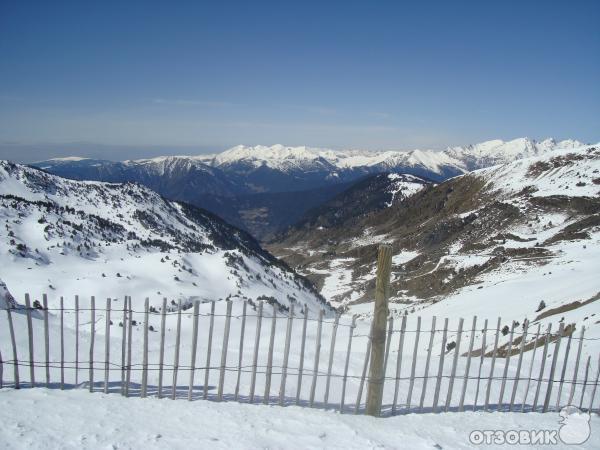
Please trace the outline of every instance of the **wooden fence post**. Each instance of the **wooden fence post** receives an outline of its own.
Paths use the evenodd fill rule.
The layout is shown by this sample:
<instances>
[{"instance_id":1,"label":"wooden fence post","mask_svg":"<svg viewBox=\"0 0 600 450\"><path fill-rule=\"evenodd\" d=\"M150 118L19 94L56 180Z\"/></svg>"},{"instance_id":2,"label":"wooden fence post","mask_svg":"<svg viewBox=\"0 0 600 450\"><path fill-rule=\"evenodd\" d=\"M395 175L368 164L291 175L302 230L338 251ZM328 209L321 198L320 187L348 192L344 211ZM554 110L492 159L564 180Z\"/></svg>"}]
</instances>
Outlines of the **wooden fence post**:
<instances>
[{"instance_id":1,"label":"wooden fence post","mask_svg":"<svg viewBox=\"0 0 600 450\"><path fill-rule=\"evenodd\" d=\"M335 347L336 336L339 323L339 314L336 315L332 331L331 341L329 354L328 369L327 373L325 394L324 401L324 407L327 408L328 404L330 383L331 379L331 374L332 370Z\"/></svg>"},{"instance_id":2,"label":"wooden fence post","mask_svg":"<svg viewBox=\"0 0 600 450\"><path fill-rule=\"evenodd\" d=\"M394 396L392 408L392 415L395 414L396 410L397 401L399 388L399 384L401 376L401 371L402 355L405 333L407 317L406 315L403 315L401 326L400 333L398 348L398 352L396 364L396 370L395 383Z\"/></svg>"},{"instance_id":3,"label":"wooden fence post","mask_svg":"<svg viewBox=\"0 0 600 450\"><path fill-rule=\"evenodd\" d=\"M353 315L352 322L350 327L348 341L344 371L342 386L341 398L340 405L340 413L343 413L345 400L345 396L347 381L347 376L349 367L349 363L351 354L352 341L354 330L356 326L356 315Z\"/></svg>"},{"instance_id":4,"label":"wooden fence post","mask_svg":"<svg viewBox=\"0 0 600 450\"><path fill-rule=\"evenodd\" d=\"M280 382L279 401L279 405L282 406L284 405L285 397L285 393L287 374L289 357L291 337L293 323L294 311L294 304L291 304L290 307L288 319L287 324L285 342L284 353L284 357L281 378Z\"/></svg>"},{"instance_id":5,"label":"wooden fence post","mask_svg":"<svg viewBox=\"0 0 600 450\"><path fill-rule=\"evenodd\" d=\"M177 379L179 364L180 339L181 337L181 314L182 308L181 299L178 302L177 324L176 335L176 341L174 355L174 359L172 381L172 386L171 399L175 400L177 392Z\"/></svg>"},{"instance_id":6,"label":"wooden fence post","mask_svg":"<svg viewBox=\"0 0 600 450\"><path fill-rule=\"evenodd\" d=\"M111 303L111 299L107 298L106 304L105 319L105 359L104 390L104 394L108 393L109 378L110 368L110 341Z\"/></svg>"},{"instance_id":7,"label":"wooden fence post","mask_svg":"<svg viewBox=\"0 0 600 450\"><path fill-rule=\"evenodd\" d=\"M227 301L226 314L226 318L224 330L223 341L221 355L221 359L219 380L218 393L218 400L222 401L223 397L223 393L227 360L228 346L230 329L230 325L232 313L232 300Z\"/></svg>"},{"instance_id":8,"label":"wooden fence post","mask_svg":"<svg viewBox=\"0 0 600 450\"><path fill-rule=\"evenodd\" d=\"M148 296L145 300L144 311L144 323L143 346L142 378L141 395L142 398L146 397L147 393L148 371L148 350L149 316L149 300Z\"/></svg>"},{"instance_id":9,"label":"wooden fence post","mask_svg":"<svg viewBox=\"0 0 600 450\"><path fill-rule=\"evenodd\" d=\"M270 399L270 395L271 381L273 366L273 358L274 342L276 326L277 314L277 308L275 304L271 307L273 308L271 324L271 329L268 352L267 364L267 368L265 376L265 389L263 399L263 404L268 404Z\"/></svg>"},{"instance_id":10,"label":"wooden fence post","mask_svg":"<svg viewBox=\"0 0 600 450\"><path fill-rule=\"evenodd\" d=\"M252 367L251 383L250 387L249 402L252 403L254 399L257 369L258 357L260 341L262 319L263 303L264 302L260 301L258 309L258 313L255 334L254 351Z\"/></svg>"},{"instance_id":11,"label":"wooden fence post","mask_svg":"<svg viewBox=\"0 0 600 450\"><path fill-rule=\"evenodd\" d=\"M43 293L43 310L44 324L45 360L45 371L46 387L49 388L50 384L50 378L49 355L49 336L48 313L48 306L47 295Z\"/></svg>"},{"instance_id":12,"label":"wooden fence post","mask_svg":"<svg viewBox=\"0 0 600 450\"><path fill-rule=\"evenodd\" d=\"M64 390L64 362L65 364L64 357L64 301L62 295L60 298L60 339L61 343L60 344L60 348L61 384L61 390Z\"/></svg>"},{"instance_id":13,"label":"wooden fence post","mask_svg":"<svg viewBox=\"0 0 600 450\"><path fill-rule=\"evenodd\" d=\"M319 313L316 342L315 355L313 369L313 374L309 402L310 407L312 407L314 403L318 373L319 362L320 358L321 341L322 331L322 326L324 311L322 308Z\"/></svg>"},{"instance_id":14,"label":"wooden fence post","mask_svg":"<svg viewBox=\"0 0 600 450\"><path fill-rule=\"evenodd\" d=\"M35 380L34 357L33 329L31 311L31 306L29 294L25 294L25 300L28 332L29 354L30 380L31 387L35 387Z\"/></svg>"},{"instance_id":15,"label":"wooden fence post","mask_svg":"<svg viewBox=\"0 0 600 450\"><path fill-rule=\"evenodd\" d=\"M13 359L13 369L14 377L15 389L20 389L19 369L19 365L17 349L14 328L11 311L11 306L7 304L7 319L8 317L9 330L11 338Z\"/></svg>"},{"instance_id":16,"label":"wooden fence post","mask_svg":"<svg viewBox=\"0 0 600 450\"><path fill-rule=\"evenodd\" d=\"M196 359L197 347L198 332L199 310L199 301L195 301L193 309L193 324L192 339L190 361L190 372L188 394L188 401L192 400L194 380Z\"/></svg>"},{"instance_id":17,"label":"wooden fence post","mask_svg":"<svg viewBox=\"0 0 600 450\"><path fill-rule=\"evenodd\" d=\"M208 394L209 380L209 376L211 357L212 344L214 323L215 309L215 303L214 299L211 303L210 320L209 329L208 344L206 362L205 377L204 381L203 398L207 399Z\"/></svg>"},{"instance_id":18,"label":"wooden fence post","mask_svg":"<svg viewBox=\"0 0 600 450\"><path fill-rule=\"evenodd\" d=\"M369 378L367 390L366 415L376 416L380 416L384 382L384 364L386 333L386 323L389 311L388 307L389 289L391 268L392 250L391 245L384 244L379 246L375 298L375 304L370 362Z\"/></svg>"},{"instance_id":19,"label":"wooden fence post","mask_svg":"<svg viewBox=\"0 0 600 450\"><path fill-rule=\"evenodd\" d=\"M166 320L167 300L166 296L163 300L161 312L161 331L160 342L159 365L158 393L158 398L162 398L163 379L164 361L164 351L166 328Z\"/></svg>"},{"instance_id":20,"label":"wooden fence post","mask_svg":"<svg viewBox=\"0 0 600 450\"><path fill-rule=\"evenodd\" d=\"M298 373L296 397L295 403L298 405L300 401L300 397L302 384L304 361L305 346L307 326L308 314L308 310L305 304L304 312L303 310L304 315L302 333L301 341L301 345Z\"/></svg>"},{"instance_id":21,"label":"wooden fence post","mask_svg":"<svg viewBox=\"0 0 600 450\"><path fill-rule=\"evenodd\" d=\"M237 378L234 397L234 400L237 401L239 397L239 393L241 377L243 360L244 340L246 317L247 303L245 300L243 303L242 318L240 336L239 348L238 363Z\"/></svg>"},{"instance_id":22,"label":"wooden fence post","mask_svg":"<svg viewBox=\"0 0 600 450\"><path fill-rule=\"evenodd\" d=\"M436 316L432 316L432 321L430 337L427 353L426 361L423 378L419 407L419 410L422 410L426 393L427 384L428 380L428 375L432 350L436 328Z\"/></svg>"}]
</instances>

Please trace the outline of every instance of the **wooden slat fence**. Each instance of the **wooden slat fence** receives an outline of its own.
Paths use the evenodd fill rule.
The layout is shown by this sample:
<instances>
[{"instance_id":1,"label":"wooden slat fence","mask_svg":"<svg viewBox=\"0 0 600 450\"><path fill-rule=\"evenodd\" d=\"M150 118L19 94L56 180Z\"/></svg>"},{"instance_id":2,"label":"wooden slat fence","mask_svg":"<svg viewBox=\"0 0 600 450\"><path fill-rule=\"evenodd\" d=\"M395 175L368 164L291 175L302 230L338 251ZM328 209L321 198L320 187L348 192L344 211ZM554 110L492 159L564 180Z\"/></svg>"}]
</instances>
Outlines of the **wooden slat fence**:
<instances>
[{"instance_id":1,"label":"wooden slat fence","mask_svg":"<svg viewBox=\"0 0 600 450\"><path fill-rule=\"evenodd\" d=\"M41 309L33 307L27 294L24 307L3 309L0 324L7 331L0 345L0 388L18 388L39 386L42 379L49 388L87 388L92 392L117 393L126 396L148 396L287 405L293 404L358 413L365 412L365 383L369 383L370 335L357 333L358 329L374 331L366 318L338 316L322 311L310 315L307 308L280 309L266 303L216 302L168 305L166 298L156 310L146 298L142 310L133 310L131 297L126 296L119 307L112 307L116 299L107 299L103 309L94 298L75 297L71 306L61 297L58 308L49 308L45 294ZM600 373L600 357L587 353L585 343L597 338L587 338L584 326L576 331L574 324L561 323L554 334L550 323L543 333L540 323L511 324L507 331L500 317L490 329L487 318L482 324L474 316L463 329L464 320L433 317L428 324L424 318L403 315L388 318L385 340L382 415L467 410L545 412L570 404L587 411L598 411L600 404L596 397ZM187 372L187 384L182 386L178 383L181 372ZM202 386L196 383L196 372L203 373Z\"/></svg>"}]
</instances>

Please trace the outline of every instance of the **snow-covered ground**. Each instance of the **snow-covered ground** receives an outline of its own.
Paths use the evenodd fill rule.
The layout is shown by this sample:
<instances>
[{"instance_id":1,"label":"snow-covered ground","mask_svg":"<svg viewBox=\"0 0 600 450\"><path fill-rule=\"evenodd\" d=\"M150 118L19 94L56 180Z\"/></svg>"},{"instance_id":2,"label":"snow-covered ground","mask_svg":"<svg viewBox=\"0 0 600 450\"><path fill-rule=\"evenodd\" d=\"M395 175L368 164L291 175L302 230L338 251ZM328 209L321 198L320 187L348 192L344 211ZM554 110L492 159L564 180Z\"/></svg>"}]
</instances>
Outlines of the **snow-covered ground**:
<instances>
[{"instance_id":1,"label":"snow-covered ground","mask_svg":"<svg viewBox=\"0 0 600 450\"><path fill-rule=\"evenodd\" d=\"M413 414L382 419L291 406L284 408L273 406L197 401L193 402L135 398L127 399L114 394L90 394L84 391L62 391L39 389L16 391L9 389L0 391L0 421L2 428L0 435L0 446L9 449L52 449L107 448L116 449L139 448L183 449L196 448L225 449L398 449L403 448L415 450L481 448L498 448L493 446L469 444L469 435L474 430L528 431L533 430L560 430L559 414L472 413ZM591 419L591 434L586 443L578 447L582 449L600 449L600 418L594 414ZM549 448L574 448L559 441ZM523 448L542 448L543 446L522 445Z\"/></svg>"}]
</instances>

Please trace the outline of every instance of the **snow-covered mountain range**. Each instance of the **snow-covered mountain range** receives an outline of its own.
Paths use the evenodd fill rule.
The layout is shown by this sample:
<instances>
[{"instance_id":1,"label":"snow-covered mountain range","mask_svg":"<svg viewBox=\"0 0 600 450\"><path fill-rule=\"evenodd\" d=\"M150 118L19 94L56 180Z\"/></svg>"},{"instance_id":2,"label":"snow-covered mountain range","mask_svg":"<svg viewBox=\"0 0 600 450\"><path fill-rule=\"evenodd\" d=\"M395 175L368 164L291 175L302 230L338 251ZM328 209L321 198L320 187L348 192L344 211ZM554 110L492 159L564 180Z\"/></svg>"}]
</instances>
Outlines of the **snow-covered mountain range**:
<instances>
[{"instance_id":1,"label":"snow-covered mountain range","mask_svg":"<svg viewBox=\"0 0 600 450\"><path fill-rule=\"evenodd\" d=\"M171 301L212 300L227 298L266 299L286 309L292 303L306 304L312 309L318 309L324 303L309 283L267 252L247 233L231 226L212 214L188 204L169 201L147 188L137 184L116 184L67 180L33 168L0 161L0 278L21 302L25 291L37 296L47 291L55 301L61 295L70 298L76 294L101 298L120 298L129 294L138 302L149 296L157 307L165 296Z\"/></svg>"},{"instance_id":2,"label":"snow-covered mountain range","mask_svg":"<svg viewBox=\"0 0 600 450\"><path fill-rule=\"evenodd\" d=\"M171 199L185 201L209 210L233 224L250 232L257 238L265 240L296 222L307 211L327 201L340 192L340 185L353 183L366 176L384 172L410 174L436 182L477 169L550 152L557 148L573 148L583 145L575 140L556 141L550 138L539 142L527 138L508 141L495 140L462 147L454 147L441 151L426 150L396 151L337 150L307 147L269 146L237 146L218 154L193 156L167 156L148 159L118 162L71 157L39 162L33 165L51 173L72 179L114 182L134 182L142 184ZM307 195L297 193L308 190L314 191Z\"/></svg>"},{"instance_id":3,"label":"snow-covered mountain range","mask_svg":"<svg viewBox=\"0 0 600 450\"><path fill-rule=\"evenodd\" d=\"M394 248L392 294L399 307L413 310L429 306L447 310L456 308L482 314L493 311L510 316L534 311L541 300L554 308L600 298L600 285L597 274L600 269L600 146L584 146L579 148L559 150L468 173L439 184L426 186L406 195L388 207L369 201L362 202L362 210L356 207L354 190L350 189L302 221L279 240L270 244L269 249L312 279L327 299L337 304L353 304L370 301L373 297L377 248L380 243L390 243ZM384 196L388 186L375 178L361 183L375 189L365 189L366 199L377 198L377 188Z\"/></svg>"}]
</instances>

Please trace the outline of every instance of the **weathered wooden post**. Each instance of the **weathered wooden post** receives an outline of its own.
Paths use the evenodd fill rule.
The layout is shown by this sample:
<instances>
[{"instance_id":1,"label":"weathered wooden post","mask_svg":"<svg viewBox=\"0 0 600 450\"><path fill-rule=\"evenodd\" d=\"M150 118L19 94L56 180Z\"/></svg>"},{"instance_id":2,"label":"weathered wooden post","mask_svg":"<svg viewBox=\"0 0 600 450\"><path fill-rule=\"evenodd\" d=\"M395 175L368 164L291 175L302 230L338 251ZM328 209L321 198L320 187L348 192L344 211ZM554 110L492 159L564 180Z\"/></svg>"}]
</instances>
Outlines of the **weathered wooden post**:
<instances>
[{"instance_id":1,"label":"weathered wooden post","mask_svg":"<svg viewBox=\"0 0 600 450\"><path fill-rule=\"evenodd\" d=\"M376 285L374 317L373 321L369 376L367 392L366 415L379 416L381 408L384 380L384 365L386 334L386 325L388 313L388 305L392 252L392 247L389 245L379 245Z\"/></svg>"}]
</instances>

